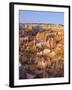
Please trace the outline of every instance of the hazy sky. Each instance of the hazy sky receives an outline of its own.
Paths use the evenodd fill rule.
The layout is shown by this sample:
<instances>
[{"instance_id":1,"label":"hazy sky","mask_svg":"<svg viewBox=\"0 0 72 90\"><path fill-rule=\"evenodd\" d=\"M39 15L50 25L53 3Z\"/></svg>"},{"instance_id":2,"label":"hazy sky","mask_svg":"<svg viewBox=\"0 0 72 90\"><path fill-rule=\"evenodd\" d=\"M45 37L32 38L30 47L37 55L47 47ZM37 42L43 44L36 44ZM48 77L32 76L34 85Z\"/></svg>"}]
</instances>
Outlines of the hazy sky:
<instances>
[{"instance_id":1,"label":"hazy sky","mask_svg":"<svg viewBox=\"0 0 72 90\"><path fill-rule=\"evenodd\" d=\"M20 23L46 23L59 24L64 24L64 13L62 12L56 12L42 11L38 11L24 10L20 10L19 13L19 17Z\"/></svg>"}]
</instances>

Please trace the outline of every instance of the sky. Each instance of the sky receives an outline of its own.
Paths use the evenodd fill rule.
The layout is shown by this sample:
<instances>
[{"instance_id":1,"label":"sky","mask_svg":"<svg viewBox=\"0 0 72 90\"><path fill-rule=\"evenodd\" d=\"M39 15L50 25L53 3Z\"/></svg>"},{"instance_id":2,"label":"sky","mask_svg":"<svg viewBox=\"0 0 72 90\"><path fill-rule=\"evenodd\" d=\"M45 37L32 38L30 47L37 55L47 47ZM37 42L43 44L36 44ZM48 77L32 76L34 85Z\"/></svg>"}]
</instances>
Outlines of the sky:
<instances>
[{"instance_id":1,"label":"sky","mask_svg":"<svg viewBox=\"0 0 72 90\"><path fill-rule=\"evenodd\" d=\"M64 13L62 12L56 12L42 11L38 11L24 10L19 10L19 22L22 23L44 23L49 24L47 23L54 24L64 24Z\"/></svg>"}]
</instances>

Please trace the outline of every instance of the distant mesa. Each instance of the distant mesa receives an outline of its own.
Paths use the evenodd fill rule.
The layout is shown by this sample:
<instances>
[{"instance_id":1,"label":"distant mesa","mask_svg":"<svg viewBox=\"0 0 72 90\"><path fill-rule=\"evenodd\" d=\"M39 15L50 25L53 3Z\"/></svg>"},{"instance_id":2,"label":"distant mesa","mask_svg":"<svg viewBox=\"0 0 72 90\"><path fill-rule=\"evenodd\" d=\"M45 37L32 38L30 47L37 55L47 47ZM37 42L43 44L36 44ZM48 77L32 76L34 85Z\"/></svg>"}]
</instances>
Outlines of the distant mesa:
<instances>
[{"instance_id":1,"label":"distant mesa","mask_svg":"<svg viewBox=\"0 0 72 90\"><path fill-rule=\"evenodd\" d=\"M43 24L39 23L40 24L36 23L21 23L20 22L19 27L20 30L28 28L30 30L32 30L32 28L44 28L45 29L49 27L63 27L65 25L61 24L52 24L48 23L48 24L43 23L45 24L41 23Z\"/></svg>"}]
</instances>

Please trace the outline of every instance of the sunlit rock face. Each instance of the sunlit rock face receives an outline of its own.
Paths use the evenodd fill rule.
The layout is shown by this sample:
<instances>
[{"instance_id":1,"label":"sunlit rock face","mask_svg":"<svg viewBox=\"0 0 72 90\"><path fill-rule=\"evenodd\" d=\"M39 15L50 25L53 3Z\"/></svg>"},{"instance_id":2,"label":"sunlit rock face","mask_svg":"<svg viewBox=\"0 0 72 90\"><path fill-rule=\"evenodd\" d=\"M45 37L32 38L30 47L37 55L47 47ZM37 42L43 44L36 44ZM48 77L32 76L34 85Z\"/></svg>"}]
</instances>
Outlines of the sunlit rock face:
<instances>
[{"instance_id":1,"label":"sunlit rock face","mask_svg":"<svg viewBox=\"0 0 72 90\"><path fill-rule=\"evenodd\" d=\"M18 78L22 79L41 78L62 77L64 76L64 27L63 25L47 24L23 24L21 25L20 23L19 38L19 62L20 62L19 66L20 70L19 68L20 75L19 75L20 77Z\"/></svg>"}]
</instances>

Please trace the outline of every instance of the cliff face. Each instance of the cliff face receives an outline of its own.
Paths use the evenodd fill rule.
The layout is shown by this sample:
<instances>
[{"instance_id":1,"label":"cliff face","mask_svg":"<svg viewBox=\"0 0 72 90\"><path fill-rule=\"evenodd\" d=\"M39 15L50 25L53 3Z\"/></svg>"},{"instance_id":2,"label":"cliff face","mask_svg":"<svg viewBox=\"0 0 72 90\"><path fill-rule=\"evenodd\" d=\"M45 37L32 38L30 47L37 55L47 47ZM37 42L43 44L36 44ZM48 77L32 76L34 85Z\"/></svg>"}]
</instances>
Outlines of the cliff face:
<instances>
[{"instance_id":1,"label":"cliff face","mask_svg":"<svg viewBox=\"0 0 72 90\"><path fill-rule=\"evenodd\" d=\"M32 72L31 74L32 76L34 74L35 77L37 77L37 76L41 78L54 77L60 77L64 76L64 27L63 25L47 24L23 24L21 28L20 26L19 35L19 60L22 65L25 65L26 64L28 69L30 69L30 73L31 72L34 70L34 71L32 75ZM42 70L41 74L39 71L40 74L38 74L37 69L41 69ZM42 68L46 70L45 71L43 70L42 69Z\"/></svg>"}]
</instances>

